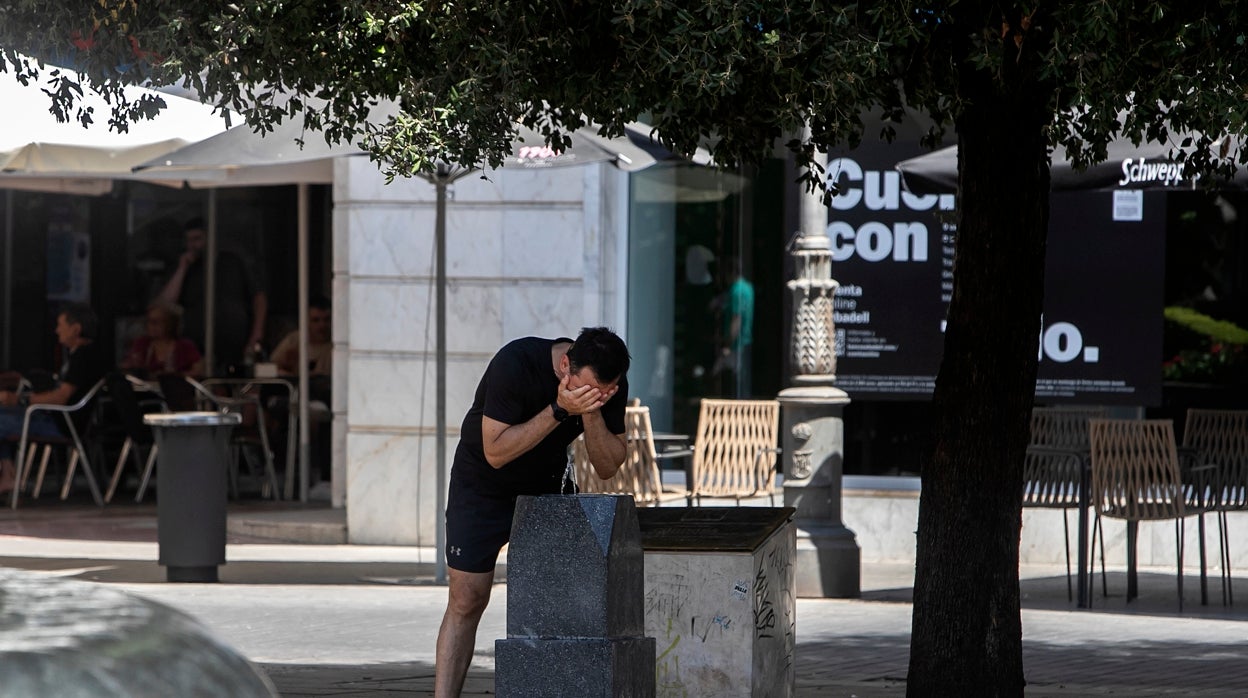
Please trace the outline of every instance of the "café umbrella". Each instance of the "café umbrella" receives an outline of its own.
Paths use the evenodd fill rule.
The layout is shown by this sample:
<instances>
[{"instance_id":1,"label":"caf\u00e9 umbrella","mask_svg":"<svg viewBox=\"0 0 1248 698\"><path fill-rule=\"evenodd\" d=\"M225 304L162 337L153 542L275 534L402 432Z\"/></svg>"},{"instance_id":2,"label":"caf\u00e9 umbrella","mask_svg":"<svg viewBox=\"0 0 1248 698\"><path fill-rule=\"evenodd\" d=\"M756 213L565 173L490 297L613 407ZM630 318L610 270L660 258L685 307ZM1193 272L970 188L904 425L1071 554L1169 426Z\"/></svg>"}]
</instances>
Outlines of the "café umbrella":
<instances>
[{"instance_id":1,"label":"caf\u00e9 umbrella","mask_svg":"<svg viewBox=\"0 0 1248 698\"><path fill-rule=\"evenodd\" d=\"M1190 189L1198 186L1198 181L1184 176L1182 164L1172 159L1183 139L1176 136L1163 143L1143 142L1137 145L1126 138L1118 138L1108 143L1106 160L1081 170L1069 160L1064 149L1057 145L1052 152L1050 169L1051 189L1057 191L1129 189L1160 189L1175 190ZM895 167L900 173L906 189L915 194L939 194L956 192L958 179L958 147L954 145L899 162ZM1248 183L1248 174L1241 168L1229 184L1240 189ZM1227 136L1216 144L1232 153L1238 143L1235 137Z\"/></svg>"},{"instance_id":2,"label":"caf\u00e9 umbrella","mask_svg":"<svg viewBox=\"0 0 1248 698\"><path fill-rule=\"evenodd\" d=\"M86 78L66 69L47 66L39 77L24 86L11 70L0 72L0 102L5 105L2 121L5 127L0 133L0 188L88 195L98 195L110 190L114 180L131 178L134 166L166 153L225 131L228 126L227 119L212 106L135 86L127 86L122 90L130 101L154 97L164 101L165 107L153 118L132 123L126 131L119 131L107 122L112 107L100 96L87 89L77 98L76 109L91 110L93 121L86 127L76 120L61 121L49 111L51 100L43 91L56 89L56 80L68 79L81 83Z\"/></svg>"}]
</instances>

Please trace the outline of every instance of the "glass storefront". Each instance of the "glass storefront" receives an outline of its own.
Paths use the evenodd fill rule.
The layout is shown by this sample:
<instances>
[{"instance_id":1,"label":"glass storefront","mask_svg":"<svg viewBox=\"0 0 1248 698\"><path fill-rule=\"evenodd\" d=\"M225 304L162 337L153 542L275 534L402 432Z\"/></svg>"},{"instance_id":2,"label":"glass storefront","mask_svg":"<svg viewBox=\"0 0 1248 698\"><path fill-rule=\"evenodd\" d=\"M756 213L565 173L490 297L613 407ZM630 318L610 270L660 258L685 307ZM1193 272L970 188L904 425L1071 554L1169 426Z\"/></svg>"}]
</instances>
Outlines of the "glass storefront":
<instances>
[{"instance_id":1,"label":"glass storefront","mask_svg":"<svg viewBox=\"0 0 1248 698\"><path fill-rule=\"evenodd\" d=\"M705 397L774 397L781 388L788 323L784 285L788 263L784 249L795 205L788 201L784 161L773 160L756 169L721 172L693 166L653 167L631 177L628 283L628 341L634 361L630 375L631 393L650 407L655 430L692 434L696 425L699 400Z\"/></svg>"},{"instance_id":2,"label":"glass storefront","mask_svg":"<svg viewBox=\"0 0 1248 698\"><path fill-rule=\"evenodd\" d=\"M1152 415L1182 419L1186 406L1243 407L1244 384L1248 382L1248 283L1248 245L1244 241L1248 195L1242 192L1148 191L1142 218L1112 218L1114 196L1103 191L1054 194L1051 221L1045 320L1037 404L1091 403L1140 406ZM654 168L631 176L627 339L634 356L630 392L651 407L655 430L694 434L699 400L705 397L771 398L788 385L790 302L785 284L792 270L785 248L797 225L797 183L793 165L773 159L756 170L723 174L692 168ZM890 144L870 142L834 157L842 200L828 212L834 251L833 277L843 284L837 342L842 344L838 374L852 401L845 409L845 474L916 476L929 445L932 419L930 393L943 345L941 323L951 281L956 222L950 201L912 196L900 189L894 164L924 152L915 131ZM1054 391L1074 379L1113 384L1101 372L1133 388L1132 394L1064 396ZM1176 306L1192 311L1175 315Z\"/></svg>"}]
</instances>

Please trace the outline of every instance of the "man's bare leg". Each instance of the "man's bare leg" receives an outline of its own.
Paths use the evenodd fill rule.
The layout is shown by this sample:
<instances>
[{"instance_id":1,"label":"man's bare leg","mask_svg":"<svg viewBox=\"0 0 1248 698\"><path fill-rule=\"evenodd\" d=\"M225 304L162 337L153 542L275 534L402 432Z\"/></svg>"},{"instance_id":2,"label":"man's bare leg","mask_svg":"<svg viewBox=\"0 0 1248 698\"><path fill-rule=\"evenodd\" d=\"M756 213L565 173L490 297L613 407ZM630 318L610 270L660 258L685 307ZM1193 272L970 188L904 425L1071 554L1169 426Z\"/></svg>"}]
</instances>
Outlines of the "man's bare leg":
<instances>
[{"instance_id":1,"label":"man's bare leg","mask_svg":"<svg viewBox=\"0 0 1248 698\"><path fill-rule=\"evenodd\" d=\"M456 698L460 695L473 653L476 634L480 619L488 604L494 576L493 572L479 573L464 572L448 568L448 603L436 644L435 698Z\"/></svg>"}]
</instances>

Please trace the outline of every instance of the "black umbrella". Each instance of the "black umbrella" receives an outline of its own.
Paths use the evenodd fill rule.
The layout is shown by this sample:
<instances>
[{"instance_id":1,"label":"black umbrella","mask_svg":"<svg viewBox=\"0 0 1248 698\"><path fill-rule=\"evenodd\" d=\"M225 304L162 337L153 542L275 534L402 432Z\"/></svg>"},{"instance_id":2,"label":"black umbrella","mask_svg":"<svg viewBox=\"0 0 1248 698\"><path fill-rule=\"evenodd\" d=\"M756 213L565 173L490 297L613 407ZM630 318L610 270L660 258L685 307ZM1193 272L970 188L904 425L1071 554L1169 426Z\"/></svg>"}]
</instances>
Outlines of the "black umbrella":
<instances>
[{"instance_id":1,"label":"black umbrella","mask_svg":"<svg viewBox=\"0 0 1248 698\"><path fill-rule=\"evenodd\" d=\"M1051 162L1051 189L1055 191L1133 189L1161 189L1176 190L1196 187L1196 180L1184 177L1182 164L1170 157L1178 148L1175 138L1166 143L1142 143L1137 145L1126 139L1118 139L1108 143L1106 160L1081 171L1076 169L1060 146L1054 149ZM958 146L951 146L900 162L895 167L901 174L906 189L916 194L956 193L958 172ZM1248 174L1241 169L1230 184L1238 189L1248 185Z\"/></svg>"}]
</instances>

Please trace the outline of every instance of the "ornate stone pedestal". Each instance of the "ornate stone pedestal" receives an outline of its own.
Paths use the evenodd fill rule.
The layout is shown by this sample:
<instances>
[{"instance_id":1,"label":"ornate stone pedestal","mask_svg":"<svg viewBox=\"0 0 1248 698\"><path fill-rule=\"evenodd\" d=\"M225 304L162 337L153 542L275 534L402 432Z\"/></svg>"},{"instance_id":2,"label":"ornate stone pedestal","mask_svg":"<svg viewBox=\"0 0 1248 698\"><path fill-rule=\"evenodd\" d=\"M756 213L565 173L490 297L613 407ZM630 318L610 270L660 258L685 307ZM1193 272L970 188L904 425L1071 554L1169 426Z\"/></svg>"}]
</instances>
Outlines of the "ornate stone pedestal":
<instances>
[{"instance_id":1,"label":"ornate stone pedestal","mask_svg":"<svg viewBox=\"0 0 1248 698\"><path fill-rule=\"evenodd\" d=\"M857 597L860 593L860 550L854 533L843 524L841 511L844 438L842 412L849 399L845 392L829 386L807 386L786 389L780 393L782 446L784 455L784 504L796 508L794 523L797 529L796 552L796 589L798 597Z\"/></svg>"}]
</instances>

